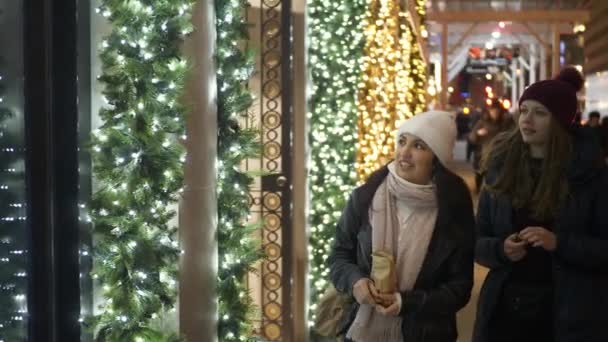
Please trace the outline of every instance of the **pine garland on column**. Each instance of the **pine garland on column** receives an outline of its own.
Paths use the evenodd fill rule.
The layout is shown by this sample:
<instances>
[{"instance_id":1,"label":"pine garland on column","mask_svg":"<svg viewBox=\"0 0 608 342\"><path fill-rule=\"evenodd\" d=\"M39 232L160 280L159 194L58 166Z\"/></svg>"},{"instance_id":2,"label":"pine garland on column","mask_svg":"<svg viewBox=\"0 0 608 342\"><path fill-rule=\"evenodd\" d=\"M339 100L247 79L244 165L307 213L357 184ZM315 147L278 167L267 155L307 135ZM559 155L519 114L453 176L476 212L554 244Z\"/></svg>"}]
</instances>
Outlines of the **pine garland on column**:
<instances>
[{"instance_id":1,"label":"pine garland on column","mask_svg":"<svg viewBox=\"0 0 608 342\"><path fill-rule=\"evenodd\" d=\"M178 229L169 222L175 217L174 206L181 192L185 154L183 143L185 136L184 118L186 111L179 101L188 67L180 50L184 36L192 31L190 16L194 0L104 0L96 11L108 20L112 28L111 32L103 41L101 49L102 73L97 79L104 85L103 93L105 104L99 114L103 123L93 134L92 145L93 170L96 190L93 194L91 216L94 226L94 262L93 277L100 287L104 301L98 308L99 314L91 320L96 332L96 340L112 342L136 341L145 342L178 340L177 333L157 328L153 321L168 310L174 310L177 286L179 246L175 234Z\"/></svg>"},{"instance_id":2,"label":"pine garland on column","mask_svg":"<svg viewBox=\"0 0 608 342\"><path fill-rule=\"evenodd\" d=\"M253 103L253 97L247 87L247 83L254 71L254 52L243 47L248 39L248 23L246 19L246 10L249 3L245 0L215 0L217 43L216 61L217 65L218 113L218 194L218 246L219 262L218 287L219 315L218 336L220 342L253 341L258 339L252 335L254 330L252 321L255 308L245 282L247 274L254 270L252 266L262 255L259 242L251 237L260 225L247 224L250 210L249 195L249 187L253 181L252 177L241 170L242 162L249 158L260 158L259 130L241 128L239 122L247 116L247 111Z\"/></svg>"}]
</instances>

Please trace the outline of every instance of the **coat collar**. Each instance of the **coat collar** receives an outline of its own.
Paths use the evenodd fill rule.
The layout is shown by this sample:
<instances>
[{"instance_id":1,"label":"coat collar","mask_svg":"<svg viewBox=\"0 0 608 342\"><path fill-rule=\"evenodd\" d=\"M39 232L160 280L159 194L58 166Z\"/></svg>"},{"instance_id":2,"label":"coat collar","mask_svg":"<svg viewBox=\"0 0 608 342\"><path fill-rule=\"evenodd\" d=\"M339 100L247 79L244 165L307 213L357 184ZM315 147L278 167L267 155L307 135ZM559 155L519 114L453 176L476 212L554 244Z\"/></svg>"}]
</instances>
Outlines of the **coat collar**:
<instances>
[{"instance_id":1,"label":"coat collar","mask_svg":"<svg viewBox=\"0 0 608 342\"><path fill-rule=\"evenodd\" d=\"M442 191L438 188L439 200L439 207L437 220L433 234L419 275L416 282L416 286L427 283L430 279L434 278L434 272L452 252L456 247L461 238L458 235L459 228L453 223L454 216L460 214L452 209L454 206L450 203L454 200L450 196L451 191ZM366 228L369 232L368 250L371 251L371 224L367 215L368 209L374 194L379 186L384 180L388 173L387 167L385 166L371 175L366 184L360 187L360 194L358 204L359 212L363 214L363 221ZM455 175L449 174L438 187L448 187L453 184ZM371 266L371 255L369 255L369 263Z\"/></svg>"}]
</instances>

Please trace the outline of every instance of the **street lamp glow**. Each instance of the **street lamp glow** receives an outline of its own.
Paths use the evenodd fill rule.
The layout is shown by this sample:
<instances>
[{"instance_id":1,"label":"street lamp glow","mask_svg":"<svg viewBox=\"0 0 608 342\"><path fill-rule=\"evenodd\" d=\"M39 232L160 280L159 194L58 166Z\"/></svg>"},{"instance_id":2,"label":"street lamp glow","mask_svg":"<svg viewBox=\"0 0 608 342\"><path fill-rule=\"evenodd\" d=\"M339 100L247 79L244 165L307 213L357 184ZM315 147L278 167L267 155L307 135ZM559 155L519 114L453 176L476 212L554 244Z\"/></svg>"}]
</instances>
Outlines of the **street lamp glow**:
<instances>
[{"instance_id":1,"label":"street lamp glow","mask_svg":"<svg viewBox=\"0 0 608 342\"><path fill-rule=\"evenodd\" d=\"M487 80L491 80L492 79L492 75L489 73L488 72L485 76Z\"/></svg>"},{"instance_id":2,"label":"street lamp glow","mask_svg":"<svg viewBox=\"0 0 608 342\"><path fill-rule=\"evenodd\" d=\"M573 32L576 33L580 33L585 32L586 28L584 24L576 24L575 26L574 24Z\"/></svg>"},{"instance_id":3,"label":"street lamp glow","mask_svg":"<svg viewBox=\"0 0 608 342\"><path fill-rule=\"evenodd\" d=\"M502 21L499 22L499 27L502 29L506 28L505 27L505 23Z\"/></svg>"},{"instance_id":4,"label":"street lamp glow","mask_svg":"<svg viewBox=\"0 0 608 342\"><path fill-rule=\"evenodd\" d=\"M494 47L494 43L492 42L486 42L485 44L485 48L489 50L493 49Z\"/></svg>"},{"instance_id":5,"label":"street lamp glow","mask_svg":"<svg viewBox=\"0 0 608 342\"><path fill-rule=\"evenodd\" d=\"M495 31L493 32L492 33L492 37L496 39L500 38L501 34L499 31Z\"/></svg>"}]
</instances>

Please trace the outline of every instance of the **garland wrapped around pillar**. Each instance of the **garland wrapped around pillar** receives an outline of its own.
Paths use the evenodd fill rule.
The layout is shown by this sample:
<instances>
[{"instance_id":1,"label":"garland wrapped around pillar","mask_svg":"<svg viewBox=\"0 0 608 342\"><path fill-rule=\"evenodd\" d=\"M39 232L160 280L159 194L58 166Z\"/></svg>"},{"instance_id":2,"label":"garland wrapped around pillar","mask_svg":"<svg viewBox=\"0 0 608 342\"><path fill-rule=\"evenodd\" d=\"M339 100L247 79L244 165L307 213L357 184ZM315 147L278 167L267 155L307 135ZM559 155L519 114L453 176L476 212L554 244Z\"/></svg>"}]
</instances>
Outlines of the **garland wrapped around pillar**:
<instances>
[{"instance_id":1,"label":"garland wrapped around pillar","mask_svg":"<svg viewBox=\"0 0 608 342\"><path fill-rule=\"evenodd\" d=\"M177 228L169 222L175 217L174 205L177 201L182 187L185 131L184 124L185 109L179 102L188 66L180 50L184 36L191 32L190 14L194 0L138 0L126 1L104 0L96 11L110 22L112 29L103 41L101 49L102 73L97 79L104 85L103 94L105 105L100 111L102 126L94 132L92 142L93 167L96 190L93 194L91 216L94 227L94 268L92 274L100 289L103 301L98 307L98 313L91 321L98 341L160 341L178 341L176 332L158 328L154 321L166 312L173 309L176 300L179 245L175 235Z\"/></svg>"},{"instance_id":2,"label":"garland wrapped around pillar","mask_svg":"<svg viewBox=\"0 0 608 342\"><path fill-rule=\"evenodd\" d=\"M254 55L252 51L243 48L247 40L248 23L246 19L247 0L215 0L217 41L216 47L218 110L218 156L217 161L218 182L217 186L218 210L218 250L219 262L217 288L219 311L218 338L223 342L254 341L252 320L255 310L245 282L246 275L254 270L253 265L262 255L260 241L253 239L254 234L260 227L255 224L247 224L250 210L249 195L249 187L254 180L251 176L241 170L242 162L249 158L260 158L259 130L241 128L240 121L247 117L247 111L253 103L253 97L246 85L254 70Z\"/></svg>"}]
</instances>

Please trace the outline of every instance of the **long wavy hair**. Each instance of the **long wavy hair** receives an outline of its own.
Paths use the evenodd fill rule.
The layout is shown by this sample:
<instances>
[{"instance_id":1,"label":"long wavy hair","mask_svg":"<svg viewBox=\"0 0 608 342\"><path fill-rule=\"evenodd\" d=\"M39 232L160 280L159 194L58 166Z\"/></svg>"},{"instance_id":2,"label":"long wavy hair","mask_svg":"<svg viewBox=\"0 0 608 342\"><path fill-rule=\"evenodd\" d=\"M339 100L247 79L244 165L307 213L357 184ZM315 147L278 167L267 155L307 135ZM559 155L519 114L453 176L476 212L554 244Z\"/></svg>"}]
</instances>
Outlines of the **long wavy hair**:
<instances>
[{"instance_id":1,"label":"long wavy hair","mask_svg":"<svg viewBox=\"0 0 608 342\"><path fill-rule=\"evenodd\" d=\"M550 127L549 139L545 156L542 162L540 178L534 181L531 176L531 158L529 146L523 140L517 123L512 130L500 134L493 140L483 156L481 163L483 172L499 168L496 179L484 185L485 189L494 194L506 195L511 201L513 207L518 208L529 207L534 218L541 219L550 219L555 217L560 206L567 197L569 192L566 169L573 156L573 144L571 135L552 117ZM519 114L514 119L518 122Z\"/></svg>"}]
</instances>

